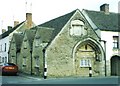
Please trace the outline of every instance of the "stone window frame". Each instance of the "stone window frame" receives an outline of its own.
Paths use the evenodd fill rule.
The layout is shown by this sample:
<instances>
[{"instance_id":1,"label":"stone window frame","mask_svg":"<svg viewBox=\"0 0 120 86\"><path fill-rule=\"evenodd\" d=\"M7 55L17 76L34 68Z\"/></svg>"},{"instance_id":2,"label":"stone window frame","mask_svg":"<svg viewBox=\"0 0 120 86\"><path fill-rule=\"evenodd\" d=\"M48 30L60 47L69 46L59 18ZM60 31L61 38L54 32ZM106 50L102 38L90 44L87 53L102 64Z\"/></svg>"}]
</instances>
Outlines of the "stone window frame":
<instances>
[{"instance_id":1,"label":"stone window frame","mask_svg":"<svg viewBox=\"0 0 120 86\"><path fill-rule=\"evenodd\" d=\"M13 43L12 41L10 47L12 51L13 49L14 51L15 44L14 40Z\"/></svg>"},{"instance_id":2,"label":"stone window frame","mask_svg":"<svg viewBox=\"0 0 120 86\"><path fill-rule=\"evenodd\" d=\"M80 59L80 67L90 67L91 63L91 59Z\"/></svg>"},{"instance_id":3,"label":"stone window frame","mask_svg":"<svg viewBox=\"0 0 120 86\"><path fill-rule=\"evenodd\" d=\"M70 29L69 32L70 36L81 36L86 34L85 31L86 30L85 26L85 22L83 20L79 19L74 19L76 20L72 20L70 25ZM76 27L78 28L75 28Z\"/></svg>"},{"instance_id":4,"label":"stone window frame","mask_svg":"<svg viewBox=\"0 0 120 86\"><path fill-rule=\"evenodd\" d=\"M40 66L40 60L39 56L35 56L34 58L35 62L34 68L35 67L39 68Z\"/></svg>"},{"instance_id":5,"label":"stone window frame","mask_svg":"<svg viewBox=\"0 0 120 86\"><path fill-rule=\"evenodd\" d=\"M24 49L27 49L27 40L24 40Z\"/></svg>"},{"instance_id":6,"label":"stone window frame","mask_svg":"<svg viewBox=\"0 0 120 86\"><path fill-rule=\"evenodd\" d=\"M25 57L23 57L23 62L22 63L23 67L26 67L27 63L27 58Z\"/></svg>"},{"instance_id":7,"label":"stone window frame","mask_svg":"<svg viewBox=\"0 0 120 86\"><path fill-rule=\"evenodd\" d=\"M40 37L35 37L35 47L39 47L41 43Z\"/></svg>"}]
</instances>

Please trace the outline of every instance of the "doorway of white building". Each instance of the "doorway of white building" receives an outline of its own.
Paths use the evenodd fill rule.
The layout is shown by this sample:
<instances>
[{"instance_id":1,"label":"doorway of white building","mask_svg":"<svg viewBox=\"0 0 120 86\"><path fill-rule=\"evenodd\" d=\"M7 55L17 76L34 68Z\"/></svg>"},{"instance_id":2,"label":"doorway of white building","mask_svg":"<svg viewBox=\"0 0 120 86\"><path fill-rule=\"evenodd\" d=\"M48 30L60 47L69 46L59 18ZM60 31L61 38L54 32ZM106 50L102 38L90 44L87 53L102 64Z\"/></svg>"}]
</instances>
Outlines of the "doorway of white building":
<instances>
[{"instance_id":1,"label":"doorway of white building","mask_svg":"<svg viewBox=\"0 0 120 86\"><path fill-rule=\"evenodd\" d=\"M120 76L120 56L114 55L116 56L112 56L111 61L111 75L114 76Z\"/></svg>"}]
</instances>

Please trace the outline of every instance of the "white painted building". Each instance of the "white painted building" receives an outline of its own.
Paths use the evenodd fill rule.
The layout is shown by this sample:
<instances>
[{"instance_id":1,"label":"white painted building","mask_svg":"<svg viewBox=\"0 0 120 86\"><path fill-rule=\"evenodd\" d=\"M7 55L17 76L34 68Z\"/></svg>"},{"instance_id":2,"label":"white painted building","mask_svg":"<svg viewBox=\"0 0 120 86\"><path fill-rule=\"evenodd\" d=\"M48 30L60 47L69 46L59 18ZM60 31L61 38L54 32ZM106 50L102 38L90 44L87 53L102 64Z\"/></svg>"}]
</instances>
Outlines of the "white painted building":
<instances>
[{"instance_id":1,"label":"white painted building","mask_svg":"<svg viewBox=\"0 0 120 86\"><path fill-rule=\"evenodd\" d=\"M11 40L14 33L19 33L23 34L25 30L26 29L30 29L30 28L35 26L35 25L32 21L32 13L26 13L26 20L20 23L16 21L14 23L14 27L13 28L9 26L8 27L8 31L1 30L4 31L0 36L0 63L4 63L9 62L8 56L9 50L9 45Z\"/></svg>"},{"instance_id":2,"label":"white painted building","mask_svg":"<svg viewBox=\"0 0 120 86\"><path fill-rule=\"evenodd\" d=\"M8 36L0 40L0 63L4 62L4 63L8 62L8 58L7 60L9 47L8 44L9 46L9 37Z\"/></svg>"},{"instance_id":3,"label":"white painted building","mask_svg":"<svg viewBox=\"0 0 120 86\"><path fill-rule=\"evenodd\" d=\"M107 75L109 75L111 71L111 65L110 61L112 57L116 55L119 56L120 56L119 50L120 52L119 39L120 39L119 34L120 31L118 27L119 27L118 20L118 13L113 13L109 12L109 4L104 4L100 6L100 11L92 11L83 9L83 11L82 12L85 17L88 21L89 23L96 32L98 36L99 36L101 40L100 41L103 48L105 52L106 56L106 67Z\"/></svg>"}]
</instances>

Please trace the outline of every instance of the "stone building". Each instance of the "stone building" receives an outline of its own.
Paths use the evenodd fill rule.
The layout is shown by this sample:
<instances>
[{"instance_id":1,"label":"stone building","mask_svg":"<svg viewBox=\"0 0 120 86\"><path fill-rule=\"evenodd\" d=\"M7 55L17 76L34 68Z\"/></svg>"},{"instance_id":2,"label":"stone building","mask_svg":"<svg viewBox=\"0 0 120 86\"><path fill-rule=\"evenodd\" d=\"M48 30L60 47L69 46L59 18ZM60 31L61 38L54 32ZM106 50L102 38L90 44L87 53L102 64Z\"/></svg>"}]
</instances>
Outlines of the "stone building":
<instances>
[{"instance_id":1,"label":"stone building","mask_svg":"<svg viewBox=\"0 0 120 86\"><path fill-rule=\"evenodd\" d=\"M20 73L22 70L23 73L32 74L32 50L33 42L36 30L26 30L24 36L21 46L20 53L20 55L19 55L17 60L19 61L17 62L19 67L19 69Z\"/></svg>"},{"instance_id":2,"label":"stone building","mask_svg":"<svg viewBox=\"0 0 120 86\"><path fill-rule=\"evenodd\" d=\"M27 41L28 40L26 34L25 36L22 43L20 59L19 58L20 66L20 70L22 70L22 71L30 74L30 70L31 72L31 74L38 75L42 76L43 78L45 64L47 64L47 71L48 77L55 77L74 76L89 76L89 69L90 65L92 66L93 76L104 76L104 52L99 40L100 40L99 36L96 33L84 17L80 10L77 9L69 13L54 19L47 22L39 25L31 29L31 30L35 30L35 34L33 37L29 35L32 40L34 36L33 47L30 51L30 49L29 46L28 46L25 51L25 45L27 45L26 46L30 44ZM25 40L26 40L27 43L25 44ZM33 53L31 53L29 52L31 51ZM32 57L31 58L31 54L32 54ZM32 64L32 68L31 66Z\"/></svg>"},{"instance_id":3,"label":"stone building","mask_svg":"<svg viewBox=\"0 0 120 86\"><path fill-rule=\"evenodd\" d=\"M17 33L24 34L24 31L27 29L29 29L35 26L35 25L32 20L32 13L26 13L26 17L25 21L24 21L20 23L18 21L14 21L14 27L8 26L8 30L7 31L3 30L2 29L3 32L0 36L0 63L4 63L8 62L9 58L8 55L9 57L8 53L9 55L9 51L10 43L14 33Z\"/></svg>"},{"instance_id":4,"label":"stone building","mask_svg":"<svg viewBox=\"0 0 120 86\"><path fill-rule=\"evenodd\" d=\"M47 46L45 49L44 55L45 62L43 63L47 63L47 70L48 77L55 77L74 76L89 76L89 69L90 65L92 66L93 76L104 76L104 52L99 40L100 40L99 36L96 33L84 17L84 16L77 8L77 10L52 20L45 23L39 26L49 27L50 28L54 28L54 35L52 40Z\"/></svg>"},{"instance_id":5,"label":"stone building","mask_svg":"<svg viewBox=\"0 0 120 86\"><path fill-rule=\"evenodd\" d=\"M49 43L50 43L52 39L52 35L54 35L53 31L55 30L52 28L40 27L38 26L32 29L36 29L36 33L34 39L33 44L32 59L32 74L41 76L42 77L43 77L44 71L44 61L43 54L43 50L48 44Z\"/></svg>"},{"instance_id":6,"label":"stone building","mask_svg":"<svg viewBox=\"0 0 120 86\"><path fill-rule=\"evenodd\" d=\"M21 45L23 40L23 34L15 33L14 33L10 43L9 52L8 56L9 54L9 62L11 62L17 64L18 60L18 57L20 54Z\"/></svg>"},{"instance_id":7,"label":"stone building","mask_svg":"<svg viewBox=\"0 0 120 86\"><path fill-rule=\"evenodd\" d=\"M92 76L105 76L111 73L113 75L119 75L119 52L119 31L118 26L119 28L118 21L118 14L116 13L110 13L109 10L109 4L105 4L100 7L100 11L95 11L85 10L85 8L82 12L78 9L75 10L69 13L39 25L26 31L21 45L20 54L18 58L18 64L20 71L29 74L33 74L37 76L43 77L45 72L44 70L45 66L46 64L47 66L47 76L50 77L56 77L73 76L88 77L90 72L89 67L91 67L92 71ZM117 64L114 63L116 62Z\"/></svg>"}]
</instances>

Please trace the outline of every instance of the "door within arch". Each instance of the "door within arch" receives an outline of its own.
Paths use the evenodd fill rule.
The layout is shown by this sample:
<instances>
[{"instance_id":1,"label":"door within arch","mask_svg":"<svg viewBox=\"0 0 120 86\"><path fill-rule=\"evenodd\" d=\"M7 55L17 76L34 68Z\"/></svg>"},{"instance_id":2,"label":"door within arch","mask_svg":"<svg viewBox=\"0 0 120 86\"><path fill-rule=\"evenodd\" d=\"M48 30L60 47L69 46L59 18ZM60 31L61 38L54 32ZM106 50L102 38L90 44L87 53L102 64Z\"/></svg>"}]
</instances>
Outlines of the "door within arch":
<instances>
[{"instance_id":1,"label":"door within arch","mask_svg":"<svg viewBox=\"0 0 120 86\"><path fill-rule=\"evenodd\" d=\"M100 74L100 66L101 56L101 52L98 46L93 42L89 40L85 41L81 43L76 47L75 54L75 74L79 76L89 76L89 70L90 64L92 66L93 76L99 76Z\"/></svg>"},{"instance_id":2,"label":"door within arch","mask_svg":"<svg viewBox=\"0 0 120 86\"><path fill-rule=\"evenodd\" d=\"M111 58L111 75L114 76L120 76L120 56L116 56L118 55L114 56Z\"/></svg>"}]
</instances>

